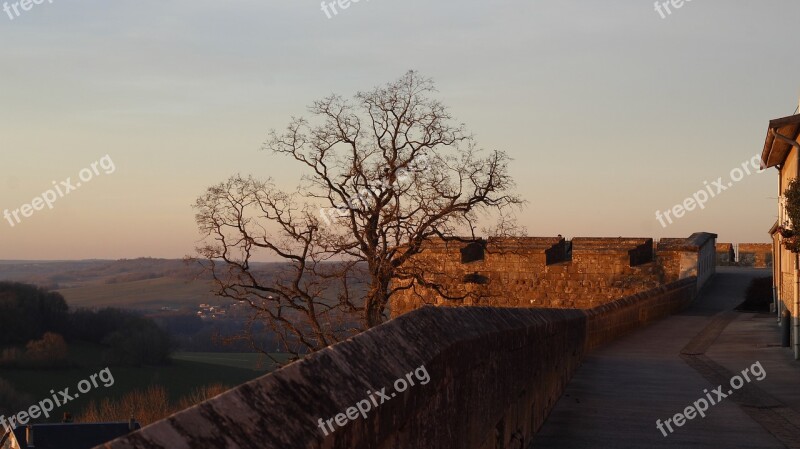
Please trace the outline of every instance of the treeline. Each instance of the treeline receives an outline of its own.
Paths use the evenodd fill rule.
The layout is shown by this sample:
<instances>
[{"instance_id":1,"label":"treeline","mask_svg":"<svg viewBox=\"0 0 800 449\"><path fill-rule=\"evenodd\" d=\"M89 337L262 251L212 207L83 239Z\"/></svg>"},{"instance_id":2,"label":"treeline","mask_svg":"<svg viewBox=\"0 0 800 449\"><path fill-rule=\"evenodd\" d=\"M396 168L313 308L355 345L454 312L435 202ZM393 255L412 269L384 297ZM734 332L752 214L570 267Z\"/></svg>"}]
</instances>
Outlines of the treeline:
<instances>
[{"instance_id":1,"label":"treeline","mask_svg":"<svg viewBox=\"0 0 800 449\"><path fill-rule=\"evenodd\" d=\"M66 301L60 294L35 287L31 285L18 283L0 282L0 345L21 345L33 340L41 338L47 331L63 334L67 330L68 308Z\"/></svg>"},{"instance_id":2,"label":"treeline","mask_svg":"<svg viewBox=\"0 0 800 449\"><path fill-rule=\"evenodd\" d=\"M99 344L106 348L104 355L105 362L111 365L150 365L168 363L171 350L170 336L151 320L130 311L109 308L98 310L78 309L71 312L63 297L58 293L27 284L7 282L0 282L0 348L4 349L0 363L7 365L31 363L31 356L26 354L34 348L37 354L53 353L54 364L64 358L53 348L60 344L59 336L68 342L77 341ZM28 352L24 353L18 348L27 345Z\"/></svg>"},{"instance_id":3,"label":"treeline","mask_svg":"<svg viewBox=\"0 0 800 449\"><path fill-rule=\"evenodd\" d=\"M242 329L248 328L258 348L267 348L271 351L280 352L280 346L276 336L260 322L251 323L249 308L239 314L230 312L225 319L203 320L193 313L178 312L167 315L155 315L150 317L169 334L174 350L178 351L199 352L254 352L253 345L250 338L236 338L242 335Z\"/></svg>"}]
</instances>

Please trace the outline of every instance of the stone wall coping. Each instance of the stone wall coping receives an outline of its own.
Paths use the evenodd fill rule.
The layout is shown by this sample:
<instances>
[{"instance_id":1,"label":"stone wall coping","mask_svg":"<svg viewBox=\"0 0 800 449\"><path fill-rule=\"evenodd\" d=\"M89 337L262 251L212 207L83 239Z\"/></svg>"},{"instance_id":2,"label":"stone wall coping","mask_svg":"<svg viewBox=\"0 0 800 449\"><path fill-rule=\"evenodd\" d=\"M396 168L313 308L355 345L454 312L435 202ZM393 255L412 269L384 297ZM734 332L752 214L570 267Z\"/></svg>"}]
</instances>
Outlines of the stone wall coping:
<instances>
[{"instance_id":1,"label":"stone wall coping","mask_svg":"<svg viewBox=\"0 0 800 449\"><path fill-rule=\"evenodd\" d=\"M565 239L557 237L493 237L486 240L474 240L477 241L485 241L487 252L498 251L506 251L513 250L528 253L542 253L555 247L562 243ZM428 252L440 252L452 251L460 249L469 244L469 242L456 240L446 241L438 238L425 241L422 246L422 250ZM468 240L471 238L465 237L460 238L464 240Z\"/></svg>"},{"instance_id":2,"label":"stone wall coping","mask_svg":"<svg viewBox=\"0 0 800 449\"><path fill-rule=\"evenodd\" d=\"M664 238L659 241L657 250L658 252L667 251L699 251L701 247L705 245L710 240L718 238L717 234L702 232L692 233L690 237L684 239L676 238Z\"/></svg>"},{"instance_id":3,"label":"stone wall coping","mask_svg":"<svg viewBox=\"0 0 800 449\"><path fill-rule=\"evenodd\" d=\"M760 251L772 251L773 244L769 243L742 243L738 245L739 252L751 250Z\"/></svg>"}]
</instances>

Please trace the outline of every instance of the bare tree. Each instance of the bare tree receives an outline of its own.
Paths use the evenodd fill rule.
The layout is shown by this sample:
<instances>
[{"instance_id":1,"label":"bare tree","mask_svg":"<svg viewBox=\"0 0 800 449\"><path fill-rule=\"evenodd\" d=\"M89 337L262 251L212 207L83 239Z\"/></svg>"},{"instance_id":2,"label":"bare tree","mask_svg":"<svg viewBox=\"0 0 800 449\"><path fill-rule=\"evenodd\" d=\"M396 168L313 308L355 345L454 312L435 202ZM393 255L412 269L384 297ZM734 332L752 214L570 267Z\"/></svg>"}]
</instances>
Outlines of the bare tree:
<instances>
[{"instance_id":1,"label":"bare tree","mask_svg":"<svg viewBox=\"0 0 800 449\"><path fill-rule=\"evenodd\" d=\"M500 151L483 152L461 125L454 125L447 109L430 95L436 91L432 82L411 70L394 83L357 94L352 102L335 95L316 102L308 109L313 121L294 117L283 132L272 131L264 148L295 161L304 173L299 187L293 194L282 191L273 182L238 176L211 188L196 201L196 221L207 242L198 251L210 264L219 295L249 304L255 312L253 324L264 321L279 337L285 349L297 353L317 350L386 320L392 294L415 285L432 286L410 260L429 238L472 240L477 224L491 217L503 217L499 229L511 229L505 210L523 203L513 192L513 182L508 173L508 156ZM253 264L254 258L267 256L285 261L277 273L268 276Z\"/></svg>"}]
</instances>

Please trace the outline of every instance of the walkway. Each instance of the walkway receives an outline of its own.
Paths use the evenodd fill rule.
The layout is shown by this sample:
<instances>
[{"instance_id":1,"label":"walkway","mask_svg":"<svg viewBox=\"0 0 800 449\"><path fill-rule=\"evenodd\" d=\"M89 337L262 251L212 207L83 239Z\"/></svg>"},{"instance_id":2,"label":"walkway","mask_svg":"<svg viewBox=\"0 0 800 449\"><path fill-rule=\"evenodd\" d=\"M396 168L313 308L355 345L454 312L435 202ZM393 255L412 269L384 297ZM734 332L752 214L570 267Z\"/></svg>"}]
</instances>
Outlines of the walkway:
<instances>
[{"instance_id":1,"label":"walkway","mask_svg":"<svg viewBox=\"0 0 800 449\"><path fill-rule=\"evenodd\" d=\"M684 312L649 326L589 354L533 442L534 448L651 448L670 447L693 448L800 448L800 362L795 362L790 349L779 347L779 330L774 315L735 312L731 310L742 301L746 287L754 277L768 276L770 271L738 268L718 268L718 273L691 307ZM766 374L760 382L750 373L752 381L717 404L709 406L705 418L697 416L678 427L671 422L672 434L665 425L666 438L656 426L656 420L667 421L706 395L704 388L716 402L718 396L711 391L722 385L722 394L728 395L731 378L758 361ZM757 376L761 370L755 365L753 369Z\"/></svg>"}]
</instances>

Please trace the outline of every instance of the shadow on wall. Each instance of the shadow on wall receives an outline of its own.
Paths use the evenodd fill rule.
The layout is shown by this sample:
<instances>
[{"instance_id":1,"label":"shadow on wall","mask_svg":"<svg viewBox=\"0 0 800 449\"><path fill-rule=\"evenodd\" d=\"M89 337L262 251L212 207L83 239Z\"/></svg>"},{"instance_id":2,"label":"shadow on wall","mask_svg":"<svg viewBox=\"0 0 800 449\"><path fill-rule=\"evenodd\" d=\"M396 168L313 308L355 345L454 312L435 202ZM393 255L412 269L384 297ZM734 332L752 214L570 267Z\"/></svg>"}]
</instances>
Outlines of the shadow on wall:
<instances>
[{"instance_id":1,"label":"shadow on wall","mask_svg":"<svg viewBox=\"0 0 800 449\"><path fill-rule=\"evenodd\" d=\"M198 447L288 449L350 449L443 448L480 449L500 447L525 447L550 413L586 352L636 328L685 308L694 299L699 279L691 277L588 310L472 307L450 308L425 307L402 316L185 411L103 446L110 449ZM319 426L320 419L338 415L374 392L389 390L398 378L424 365L431 381L395 395L363 418L354 419L326 436Z\"/></svg>"}]
</instances>

